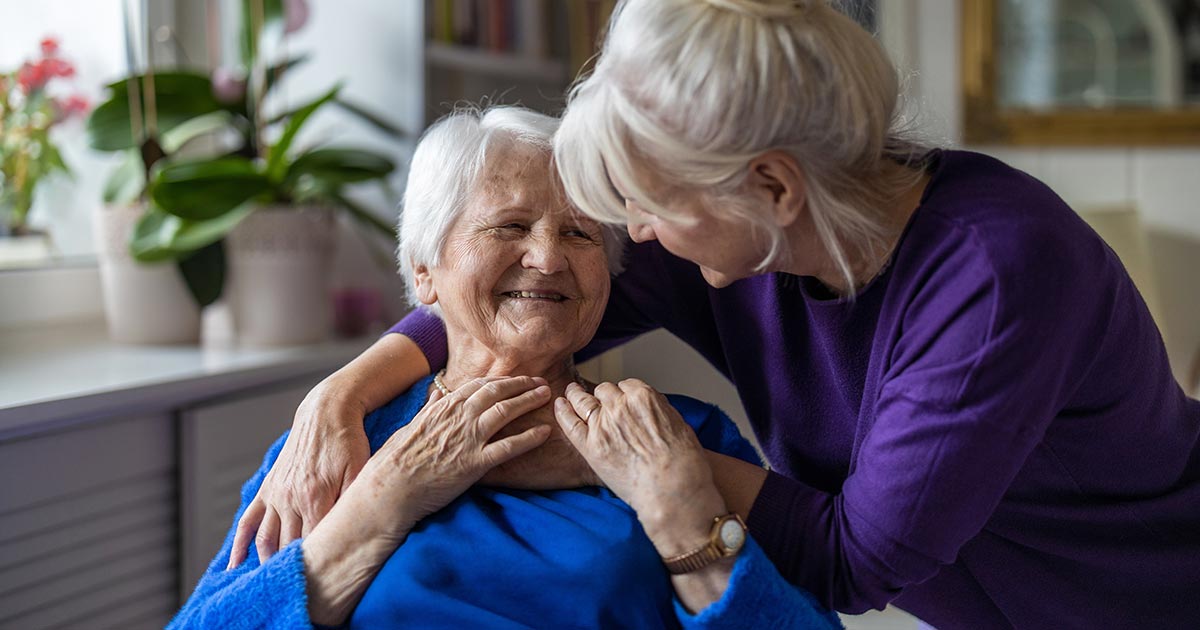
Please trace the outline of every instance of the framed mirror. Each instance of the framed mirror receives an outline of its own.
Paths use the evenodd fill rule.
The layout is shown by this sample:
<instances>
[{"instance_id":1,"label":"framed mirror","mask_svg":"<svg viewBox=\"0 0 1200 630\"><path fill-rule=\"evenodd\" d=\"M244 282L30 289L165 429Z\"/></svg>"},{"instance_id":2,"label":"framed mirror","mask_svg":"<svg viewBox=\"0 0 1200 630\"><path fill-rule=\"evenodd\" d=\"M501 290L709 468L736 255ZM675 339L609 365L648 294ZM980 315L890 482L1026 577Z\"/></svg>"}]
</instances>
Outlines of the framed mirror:
<instances>
[{"instance_id":1,"label":"framed mirror","mask_svg":"<svg viewBox=\"0 0 1200 630\"><path fill-rule=\"evenodd\" d=\"M965 141L969 143L1012 145L1200 145L1200 0L961 0L962 14L961 66Z\"/></svg>"}]
</instances>

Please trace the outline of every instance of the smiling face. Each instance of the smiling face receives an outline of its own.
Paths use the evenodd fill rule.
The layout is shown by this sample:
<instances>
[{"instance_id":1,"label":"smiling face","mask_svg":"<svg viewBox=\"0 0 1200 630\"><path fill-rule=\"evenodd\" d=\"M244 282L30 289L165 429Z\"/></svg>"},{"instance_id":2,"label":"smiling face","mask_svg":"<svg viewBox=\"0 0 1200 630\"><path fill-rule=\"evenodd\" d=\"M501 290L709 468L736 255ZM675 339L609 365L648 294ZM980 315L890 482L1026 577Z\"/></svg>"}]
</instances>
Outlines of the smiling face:
<instances>
[{"instance_id":1,"label":"smiling face","mask_svg":"<svg viewBox=\"0 0 1200 630\"><path fill-rule=\"evenodd\" d=\"M451 226L438 265L414 267L418 296L425 304L439 303L452 352L479 348L508 365L565 359L588 342L594 334L609 297L610 281L600 225L571 210L551 170L549 153L527 145L513 144L493 151L460 218Z\"/></svg>"}]
</instances>

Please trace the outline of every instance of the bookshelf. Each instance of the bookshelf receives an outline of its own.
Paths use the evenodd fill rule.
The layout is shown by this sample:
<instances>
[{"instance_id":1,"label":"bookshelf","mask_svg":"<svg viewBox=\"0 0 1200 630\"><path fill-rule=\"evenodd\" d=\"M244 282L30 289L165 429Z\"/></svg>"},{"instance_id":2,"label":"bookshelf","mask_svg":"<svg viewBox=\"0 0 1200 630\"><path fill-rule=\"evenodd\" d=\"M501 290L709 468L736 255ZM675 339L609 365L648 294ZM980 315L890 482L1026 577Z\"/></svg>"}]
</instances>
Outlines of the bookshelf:
<instances>
[{"instance_id":1,"label":"bookshelf","mask_svg":"<svg viewBox=\"0 0 1200 630\"><path fill-rule=\"evenodd\" d=\"M426 125L464 101L476 103L519 104L553 115L560 114L565 102L565 91L598 48L601 33L617 0L425 0L424 59L425 81L425 119Z\"/></svg>"}]
</instances>

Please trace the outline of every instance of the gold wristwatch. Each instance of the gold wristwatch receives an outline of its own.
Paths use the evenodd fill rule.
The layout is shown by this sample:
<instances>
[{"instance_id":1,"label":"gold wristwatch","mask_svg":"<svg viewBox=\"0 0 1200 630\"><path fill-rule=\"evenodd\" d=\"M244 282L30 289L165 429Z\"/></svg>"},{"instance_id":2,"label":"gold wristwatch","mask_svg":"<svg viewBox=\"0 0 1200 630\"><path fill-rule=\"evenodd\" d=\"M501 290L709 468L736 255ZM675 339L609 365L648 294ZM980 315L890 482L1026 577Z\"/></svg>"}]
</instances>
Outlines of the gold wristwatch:
<instances>
[{"instance_id":1,"label":"gold wristwatch","mask_svg":"<svg viewBox=\"0 0 1200 630\"><path fill-rule=\"evenodd\" d=\"M700 569L719 559L734 556L743 548L747 535L747 528L740 516L735 513L714 518L708 542L699 548L679 555L664 558L663 561L669 573L677 575L689 573Z\"/></svg>"}]
</instances>

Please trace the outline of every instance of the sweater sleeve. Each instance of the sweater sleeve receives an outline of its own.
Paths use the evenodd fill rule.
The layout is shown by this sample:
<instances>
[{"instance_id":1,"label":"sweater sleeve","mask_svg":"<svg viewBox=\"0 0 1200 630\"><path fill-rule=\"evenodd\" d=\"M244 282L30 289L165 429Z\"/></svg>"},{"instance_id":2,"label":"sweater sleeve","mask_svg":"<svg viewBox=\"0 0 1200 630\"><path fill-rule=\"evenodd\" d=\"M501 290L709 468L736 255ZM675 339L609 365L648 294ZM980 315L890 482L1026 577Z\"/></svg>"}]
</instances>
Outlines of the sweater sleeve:
<instances>
[{"instance_id":1,"label":"sweater sleeve","mask_svg":"<svg viewBox=\"0 0 1200 630\"><path fill-rule=\"evenodd\" d=\"M810 630L839 629L843 627L837 615L824 607L808 592L788 584L753 539L749 537L735 565L723 597L696 614L690 614L677 598L674 603L676 614L684 630L728 630L770 628L774 630Z\"/></svg>"},{"instance_id":2,"label":"sweater sleeve","mask_svg":"<svg viewBox=\"0 0 1200 630\"><path fill-rule=\"evenodd\" d=\"M253 545L245 562L231 570L226 570L232 547L236 524L257 492L287 438L286 434L268 450L262 466L244 485L241 492L241 504L219 552L212 561L190 597L168 626L172 630L220 628L231 630L296 630L313 628L308 612L305 570L300 540L292 541L261 566Z\"/></svg>"},{"instance_id":3,"label":"sweater sleeve","mask_svg":"<svg viewBox=\"0 0 1200 630\"><path fill-rule=\"evenodd\" d=\"M982 531L1028 458L1093 362L1096 340L1104 336L1105 292L1079 279L1092 261L1075 259L1052 239L1030 238L1026 246L1055 253L1038 257L1015 251L998 262L969 234L963 245L946 254L907 305L876 400L862 403L873 406L874 424L864 434L839 495L820 491L798 480L770 473L750 513L750 531L787 579L813 592L823 604L847 613L883 607L907 586L931 578L942 566L955 562L963 545ZM1046 268L1022 270L1020 261L1039 261Z\"/></svg>"}]
</instances>

